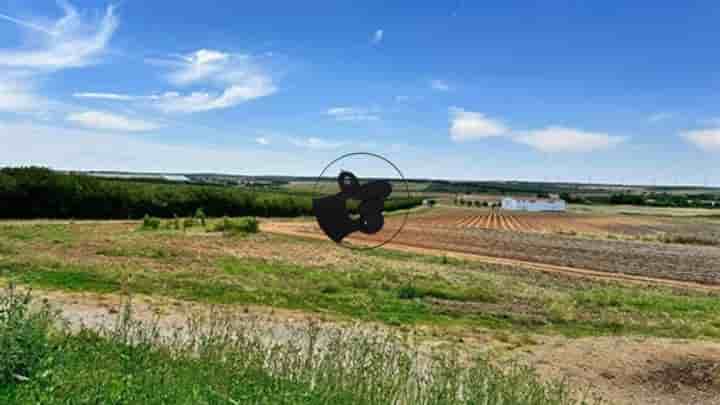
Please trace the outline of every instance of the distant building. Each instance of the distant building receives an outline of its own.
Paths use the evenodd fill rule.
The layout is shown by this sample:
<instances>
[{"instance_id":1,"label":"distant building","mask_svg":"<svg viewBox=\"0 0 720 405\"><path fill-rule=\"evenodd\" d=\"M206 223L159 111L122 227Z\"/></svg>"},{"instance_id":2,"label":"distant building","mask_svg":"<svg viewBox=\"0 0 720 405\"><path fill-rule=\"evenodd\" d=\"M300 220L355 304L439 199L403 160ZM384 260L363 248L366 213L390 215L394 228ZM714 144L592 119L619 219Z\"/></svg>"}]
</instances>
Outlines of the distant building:
<instances>
[{"instance_id":1,"label":"distant building","mask_svg":"<svg viewBox=\"0 0 720 405\"><path fill-rule=\"evenodd\" d=\"M529 211L533 212L550 211L557 211L562 212L566 211L566 203L563 199L553 198L548 199L542 198L516 198L509 197L501 199L501 205L502 209L517 211Z\"/></svg>"}]
</instances>

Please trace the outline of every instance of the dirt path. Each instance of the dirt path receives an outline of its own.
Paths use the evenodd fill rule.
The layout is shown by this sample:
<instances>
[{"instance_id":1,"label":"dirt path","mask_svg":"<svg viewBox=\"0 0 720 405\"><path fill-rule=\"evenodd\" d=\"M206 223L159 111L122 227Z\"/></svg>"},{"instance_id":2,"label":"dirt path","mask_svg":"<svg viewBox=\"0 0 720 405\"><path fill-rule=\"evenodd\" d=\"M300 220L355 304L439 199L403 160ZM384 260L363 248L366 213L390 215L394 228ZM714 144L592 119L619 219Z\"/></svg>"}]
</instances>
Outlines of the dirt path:
<instances>
[{"instance_id":1,"label":"dirt path","mask_svg":"<svg viewBox=\"0 0 720 405\"><path fill-rule=\"evenodd\" d=\"M394 241L383 246L384 248L405 251L413 253L436 255L444 255L455 258L478 261L485 263L514 266L529 270L550 273L558 273L571 276L584 277L602 280L629 282L644 285L659 285L677 288L713 291L720 291L720 285L711 285L688 281L683 281L618 273L611 273L581 268L553 265L535 262L482 255L437 248L427 244ZM294 223L271 221L263 221L260 228L266 232L323 240L328 240L325 235L300 230L298 226L304 224L295 222ZM350 237L351 241L356 244L375 245L375 242Z\"/></svg>"}]
</instances>

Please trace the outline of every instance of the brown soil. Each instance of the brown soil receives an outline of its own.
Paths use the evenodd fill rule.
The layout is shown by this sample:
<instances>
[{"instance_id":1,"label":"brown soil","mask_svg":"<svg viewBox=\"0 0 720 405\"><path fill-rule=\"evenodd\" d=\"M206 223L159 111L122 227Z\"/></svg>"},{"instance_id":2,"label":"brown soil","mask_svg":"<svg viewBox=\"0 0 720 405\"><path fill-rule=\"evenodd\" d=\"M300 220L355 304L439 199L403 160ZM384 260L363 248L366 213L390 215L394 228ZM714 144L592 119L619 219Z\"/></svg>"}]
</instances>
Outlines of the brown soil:
<instances>
[{"instance_id":1,"label":"brown soil","mask_svg":"<svg viewBox=\"0 0 720 405\"><path fill-rule=\"evenodd\" d=\"M590 394L598 396L612 404L674 404L701 405L720 404L720 345L716 343L659 339L606 337L602 338L587 338L551 343L533 347L531 352L520 354L515 358L534 366L542 376L566 378L570 382L587 386Z\"/></svg>"},{"instance_id":2,"label":"brown soil","mask_svg":"<svg viewBox=\"0 0 720 405\"><path fill-rule=\"evenodd\" d=\"M584 277L673 287L720 291L720 249L709 247L649 244L621 241L604 241L584 240L551 235L531 235L512 232L486 231L470 235L438 228L418 229L414 224L405 228L393 242L383 247L387 248L427 254L440 255L518 267L530 270ZM327 239L313 223L266 221L261 224L263 231L319 239ZM349 240L358 245L373 245L387 235L382 232L371 236L352 236Z\"/></svg>"}]
</instances>

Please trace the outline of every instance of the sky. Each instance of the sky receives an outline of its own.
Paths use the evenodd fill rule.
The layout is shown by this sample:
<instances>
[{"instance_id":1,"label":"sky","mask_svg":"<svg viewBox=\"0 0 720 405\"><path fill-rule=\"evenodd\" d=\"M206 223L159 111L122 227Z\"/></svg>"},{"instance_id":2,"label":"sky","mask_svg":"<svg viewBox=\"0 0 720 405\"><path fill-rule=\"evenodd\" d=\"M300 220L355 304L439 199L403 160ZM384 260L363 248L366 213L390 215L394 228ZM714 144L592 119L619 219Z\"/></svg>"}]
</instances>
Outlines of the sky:
<instances>
[{"instance_id":1,"label":"sky","mask_svg":"<svg viewBox=\"0 0 720 405\"><path fill-rule=\"evenodd\" d=\"M215 1L194 2L124 0L113 3L93 1L0 0L0 166L38 165L61 169L304 175L317 175L329 161L342 154L363 151L379 153L396 163L407 177L474 180L524 180L659 184L720 184L720 4L716 1L668 1L538 2L516 1L267 1L259 2ZM366 175L387 175L387 165L368 166Z\"/></svg>"}]
</instances>

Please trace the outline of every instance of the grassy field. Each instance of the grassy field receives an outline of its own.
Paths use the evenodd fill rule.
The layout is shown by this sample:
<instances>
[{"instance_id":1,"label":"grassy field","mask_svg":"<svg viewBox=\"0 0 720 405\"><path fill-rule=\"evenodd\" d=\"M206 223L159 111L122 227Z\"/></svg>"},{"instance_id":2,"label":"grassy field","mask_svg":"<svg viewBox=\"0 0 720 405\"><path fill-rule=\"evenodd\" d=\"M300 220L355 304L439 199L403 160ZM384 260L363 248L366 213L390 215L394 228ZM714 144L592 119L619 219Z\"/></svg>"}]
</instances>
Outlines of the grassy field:
<instances>
[{"instance_id":1,"label":"grassy field","mask_svg":"<svg viewBox=\"0 0 720 405\"><path fill-rule=\"evenodd\" d=\"M43 289L75 292L120 293L125 288L134 293L167 297L211 304L257 305L320 313L329 317L377 322L393 326L432 327L450 335L470 331L499 331L520 337L533 334L557 334L565 336L632 335L714 339L720 337L720 300L708 293L673 290L658 287L628 286L529 272L506 266L385 250L357 252L344 249L327 242L264 234L229 237L219 232L206 232L202 229L143 231L133 224L7 225L0 228L0 277L4 280Z\"/></svg>"}]
</instances>

